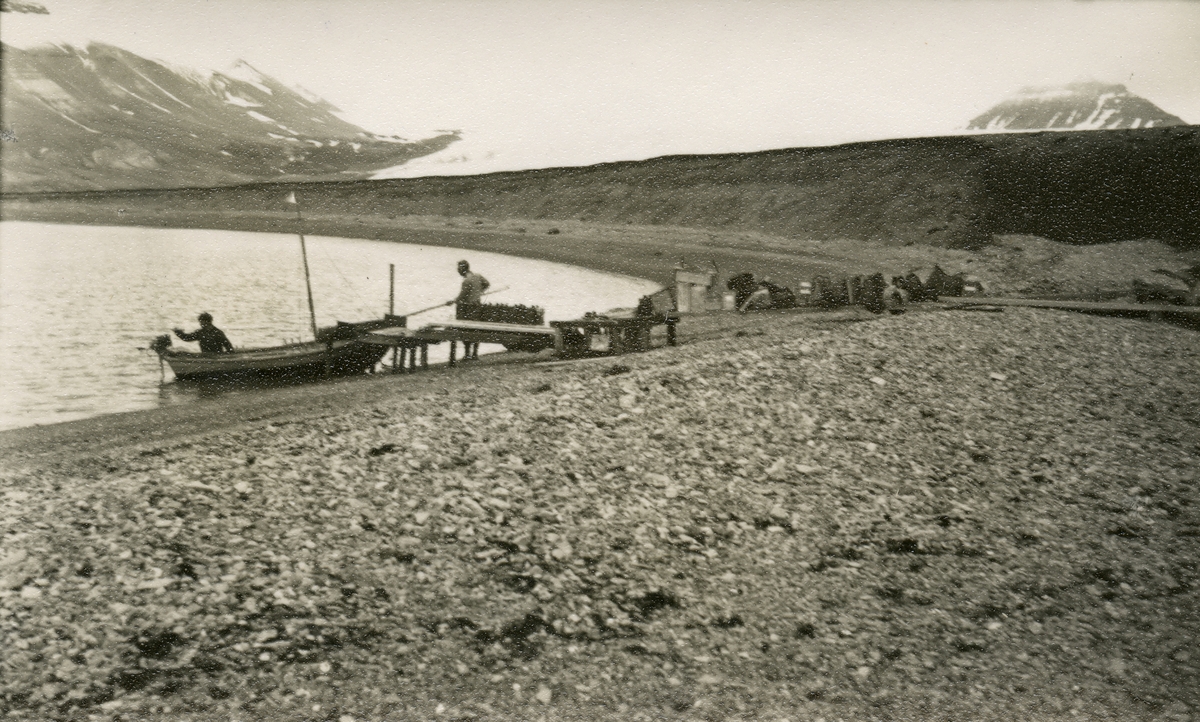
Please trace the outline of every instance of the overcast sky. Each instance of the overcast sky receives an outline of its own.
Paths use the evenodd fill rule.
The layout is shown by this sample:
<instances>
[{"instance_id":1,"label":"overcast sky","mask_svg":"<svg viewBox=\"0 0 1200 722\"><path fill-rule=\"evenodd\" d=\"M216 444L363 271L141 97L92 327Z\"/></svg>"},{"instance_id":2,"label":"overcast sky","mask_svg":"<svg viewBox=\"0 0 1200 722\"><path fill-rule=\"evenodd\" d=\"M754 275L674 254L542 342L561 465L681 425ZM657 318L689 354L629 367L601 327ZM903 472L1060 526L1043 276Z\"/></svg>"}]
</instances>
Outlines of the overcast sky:
<instances>
[{"instance_id":1,"label":"overcast sky","mask_svg":"<svg viewBox=\"0 0 1200 722\"><path fill-rule=\"evenodd\" d=\"M46 42L107 42L144 56L180 65L221 70L242 59L286 84L299 84L337 105L347 120L376 133L423 137L438 129L460 129L465 140L397 174L418 175L573 165L683 153L718 153L951 133L963 129L971 118L1026 86L1043 86L1085 80L1119 83L1187 122L1200 123L1200 2L958 1L594 0L41 0L51 15L4 14L0 31L4 41L24 48Z\"/></svg>"}]
</instances>

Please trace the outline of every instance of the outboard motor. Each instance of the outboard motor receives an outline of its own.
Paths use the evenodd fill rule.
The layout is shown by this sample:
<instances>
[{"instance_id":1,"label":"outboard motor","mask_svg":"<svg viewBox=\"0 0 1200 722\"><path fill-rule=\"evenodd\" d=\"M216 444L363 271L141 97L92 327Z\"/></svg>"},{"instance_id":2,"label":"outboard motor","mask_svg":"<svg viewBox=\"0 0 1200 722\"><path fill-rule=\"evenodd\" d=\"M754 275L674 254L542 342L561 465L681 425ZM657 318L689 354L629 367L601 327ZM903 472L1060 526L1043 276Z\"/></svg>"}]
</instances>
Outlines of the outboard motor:
<instances>
[{"instance_id":1,"label":"outboard motor","mask_svg":"<svg viewBox=\"0 0 1200 722\"><path fill-rule=\"evenodd\" d=\"M168 349L172 346L172 340L169 334L163 334L156 337L151 343L149 348L154 351L160 356L164 355Z\"/></svg>"}]
</instances>

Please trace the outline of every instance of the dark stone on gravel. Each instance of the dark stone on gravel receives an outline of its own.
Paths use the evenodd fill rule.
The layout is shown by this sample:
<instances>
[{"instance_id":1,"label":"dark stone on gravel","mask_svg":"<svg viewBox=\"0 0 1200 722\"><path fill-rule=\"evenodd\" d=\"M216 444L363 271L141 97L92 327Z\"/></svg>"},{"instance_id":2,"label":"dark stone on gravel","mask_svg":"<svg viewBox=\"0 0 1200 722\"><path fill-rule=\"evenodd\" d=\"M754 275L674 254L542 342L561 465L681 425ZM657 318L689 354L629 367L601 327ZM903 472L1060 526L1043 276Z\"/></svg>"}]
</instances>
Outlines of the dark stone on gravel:
<instances>
[{"instance_id":1,"label":"dark stone on gravel","mask_svg":"<svg viewBox=\"0 0 1200 722\"><path fill-rule=\"evenodd\" d=\"M654 590L644 594L627 598L639 617L644 618L661 609L679 607L679 601L677 596L669 591Z\"/></svg>"},{"instance_id":2,"label":"dark stone on gravel","mask_svg":"<svg viewBox=\"0 0 1200 722\"><path fill-rule=\"evenodd\" d=\"M171 631L153 631L141 634L132 640L134 644L142 656L152 659L163 659L169 656L175 647L186 642L181 636Z\"/></svg>"},{"instance_id":3,"label":"dark stone on gravel","mask_svg":"<svg viewBox=\"0 0 1200 722\"><path fill-rule=\"evenodd\" d=\"M377 457L397 451L397 446L391 443L387 443L371 448L367 453L368 456Z\"/></svg>"}]
</instances>

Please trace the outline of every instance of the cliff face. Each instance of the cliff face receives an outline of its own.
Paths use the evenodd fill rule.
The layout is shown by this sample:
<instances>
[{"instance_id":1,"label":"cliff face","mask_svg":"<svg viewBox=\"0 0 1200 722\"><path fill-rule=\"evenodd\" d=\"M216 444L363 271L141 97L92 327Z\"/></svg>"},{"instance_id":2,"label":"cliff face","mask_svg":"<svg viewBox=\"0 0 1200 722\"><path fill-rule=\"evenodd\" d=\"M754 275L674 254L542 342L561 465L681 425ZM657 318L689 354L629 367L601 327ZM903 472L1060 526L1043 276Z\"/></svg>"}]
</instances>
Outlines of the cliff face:
<instances>
[{"instance_id":1,"label":"cliff face","mask_svg":"<svg viewBox=\"0 0 1200 722\"><path fill-rule=\"evenodd\" d=\"M329 179L366 178L371 173L442 149L459 138L453 133L416 141L372 134L338 117L336 107L300 88L290 88L241 61L228 71L206 73L172 68L109 45L93 44L84 49L62 46L25 50L3 45L3 113L6 135L3 158L3 188L7 192L219 185L281 179Z\"/></svg>"}]
</instances>

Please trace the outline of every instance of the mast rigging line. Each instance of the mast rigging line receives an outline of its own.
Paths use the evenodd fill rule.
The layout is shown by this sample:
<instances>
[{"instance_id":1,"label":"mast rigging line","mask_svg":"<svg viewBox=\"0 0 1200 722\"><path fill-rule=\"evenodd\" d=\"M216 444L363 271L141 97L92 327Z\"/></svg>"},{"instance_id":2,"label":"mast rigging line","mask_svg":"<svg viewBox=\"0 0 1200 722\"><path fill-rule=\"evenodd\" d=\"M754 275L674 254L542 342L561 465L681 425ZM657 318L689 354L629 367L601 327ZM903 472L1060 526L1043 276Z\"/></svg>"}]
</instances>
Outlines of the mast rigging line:
<instances>
[{"instance_id":1,"label":"mast rigging line","mask_svg":"<svg viewBox=\"0 0 1200 722\"><path fill-rule=\"evenodd\" d=\"M303 223L300 206L298 200L294 191L288 195L288 201L296 206L296 210L298 225L297 230L301 247L304 270L308 304L310 313L310 318L311 328L314 340L317 338L317 329L315 313L306 248L305 240L303 232Z\"/></svg>"},{"instance_id":2,"label":"mast rigging line","mask_svg":"<svg viewBox=\"0 0 1200 722\"><path fill-rule=\"evenodd\" d=\"M337 273L342 280L344 284L357 299L359 312L370 314L370 306L358 291L356 287L352 284L340 269L332 255L324 247L318 246L322 254Z\"/></svg>"}]
</instances>

